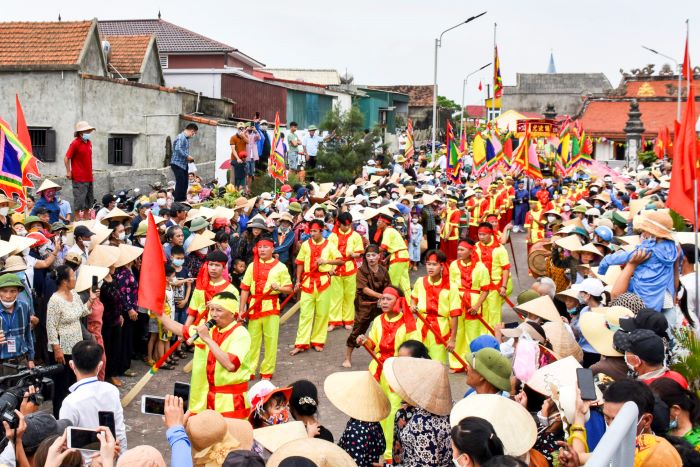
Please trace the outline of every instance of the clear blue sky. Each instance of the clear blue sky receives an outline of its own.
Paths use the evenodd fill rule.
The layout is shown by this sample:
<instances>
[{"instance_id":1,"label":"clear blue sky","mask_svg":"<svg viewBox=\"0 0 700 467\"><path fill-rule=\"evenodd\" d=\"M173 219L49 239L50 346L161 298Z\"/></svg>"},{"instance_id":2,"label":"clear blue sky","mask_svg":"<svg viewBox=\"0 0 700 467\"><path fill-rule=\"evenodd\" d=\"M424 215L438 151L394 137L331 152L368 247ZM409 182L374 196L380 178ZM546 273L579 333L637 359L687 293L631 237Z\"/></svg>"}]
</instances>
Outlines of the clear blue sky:
<instances>
[{"instance_id":1,"label":"clear blue sky","mask_svg":"<svg viewBox=\"0 0 700 467\"><path fill-rule=\"evenodd\" d=\"M667 61L640 48L644 44L681 59L685 37L685 19L690 18L690 41L692 62L700 66L700 0L680 0L584 0L576 2L521 0L501 0L497 2L478 2L467 0L357 0L350 2L331 0L269 1L261 2L200 0L196 1L173 0L163 1L123 0L116 2L27 0L20 2L3 1L1 21L55 21L60 11L63 20L155 18L160 8L164 19L238 48L271 67L328 68L350 71L358 84L431 84L433 80L433 62L434 38L443 30L486 9L488 13L474 22L446 34L441 49L438 81L440 93L460 102L462 95L462 81L467 74L493 59L493 23L498 22L498 42L504 85L515 84L516 72L546 72L550 50L554 51L557 72L604 72L614 87L620 82L619 68L627 70L654 62L658 68ZM478 103L483 96L476 90L480 78L485 85L491 80L491 68L469 78L467 103Z\"/></svg>"}]
</instances>

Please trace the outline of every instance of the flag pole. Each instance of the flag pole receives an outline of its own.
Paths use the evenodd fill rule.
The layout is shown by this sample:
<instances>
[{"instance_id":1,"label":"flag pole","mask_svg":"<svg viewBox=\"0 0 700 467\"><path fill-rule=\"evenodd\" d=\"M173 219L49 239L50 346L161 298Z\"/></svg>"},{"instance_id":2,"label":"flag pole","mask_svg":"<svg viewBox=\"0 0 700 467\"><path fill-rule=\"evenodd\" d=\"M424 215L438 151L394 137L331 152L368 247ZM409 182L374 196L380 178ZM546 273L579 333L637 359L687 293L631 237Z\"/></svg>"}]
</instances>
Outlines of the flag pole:
<instances>
[{"instance_id":1,"label":"flag pole","mask_svg":"<svg viewBox=\"0 0 700 467\"><path fill-rule=\"evenodd\" d=\"M494 66L493 83L492 106L492 115L491 113L492 120L495 120L495 110L496 78L499 65L500 67L500 62L497 63L495 55L496 53L496 35L497 23L494 22L494 37L493 41L494 47Z\"/></svg>"},{"instance_id":2,"label":"flag pole","mask_svg":"<svg viewBox=\"0 0 700 467\"><path fill-rule=\"evenodd\" d=\"M700 271L698 268L698 242L698 189L697 168L698 160L694 161L696 166L694 172L693 187L694 225L693 229L694 233L694 251L695 273L695 306L696 314L700 307L700 296L698 292L700 289ZM693 76L692 75L693 71L690 65L690 60L687 59L689 67L688 72L687 86L688 96L690 96L690 87ZM686 19L686 40L689 41L689 19ZM686 57L684 57L684 62L686 61ZM688 49L688 51L688 57L690 54ZM691 104L689 101L687 105Z\"/></svg>"}]
</instances>

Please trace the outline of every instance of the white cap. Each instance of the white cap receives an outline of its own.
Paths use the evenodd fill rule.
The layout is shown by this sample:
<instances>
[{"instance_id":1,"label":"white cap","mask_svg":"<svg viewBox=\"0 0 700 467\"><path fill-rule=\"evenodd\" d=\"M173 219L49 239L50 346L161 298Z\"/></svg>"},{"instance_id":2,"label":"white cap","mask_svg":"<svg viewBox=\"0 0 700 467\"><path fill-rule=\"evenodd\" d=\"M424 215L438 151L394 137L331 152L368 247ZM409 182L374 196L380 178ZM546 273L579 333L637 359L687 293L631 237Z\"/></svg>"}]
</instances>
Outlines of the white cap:
<instances>
[{"instance_id":1,"label":"white cap","mask_svg":"<svg viewBox=\"0 0 700 467\"><path fill-rule=\"evenodd\" d=\"M577 292L584 292L596 297L602 296L604 289L604 284L599 279L591 278L585 278L581 283L572 285L571 289Z\"/></svg>"},{"instance_id":2,"label":"white cap","mask_svg":"<svg viewBox=\"0 0 700 467\"><path fill-rule=\"evenodd\" d=\"M372 159L370 159L367 163L367 165L372 166L376 165L376 161Z\"/></svg>"}]
</instances>

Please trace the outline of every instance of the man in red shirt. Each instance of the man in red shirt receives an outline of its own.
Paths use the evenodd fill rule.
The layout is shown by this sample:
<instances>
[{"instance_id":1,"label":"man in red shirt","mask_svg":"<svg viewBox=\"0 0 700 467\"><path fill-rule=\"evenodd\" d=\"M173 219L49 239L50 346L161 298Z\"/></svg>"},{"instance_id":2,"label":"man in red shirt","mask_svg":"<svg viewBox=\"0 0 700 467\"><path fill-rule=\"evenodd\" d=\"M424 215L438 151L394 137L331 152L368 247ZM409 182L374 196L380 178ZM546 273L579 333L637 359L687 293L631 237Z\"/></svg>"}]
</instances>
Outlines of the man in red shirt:
<instances>
[{"instance_id":1,"label":"man in red shirt","mask_svg":"<svg viewBox=\"0 0 700 467\"><path fill-rule=\"evenodd\" d=\"M64 159L67 179L72 180L74 202L73 207L76 214L76 221L90 219L89 212L94 203L92 160L92 147L91 138L95 129L85 121L81 121L76 124L75 138L68 148Z\"/></svg>"}]
</instances>

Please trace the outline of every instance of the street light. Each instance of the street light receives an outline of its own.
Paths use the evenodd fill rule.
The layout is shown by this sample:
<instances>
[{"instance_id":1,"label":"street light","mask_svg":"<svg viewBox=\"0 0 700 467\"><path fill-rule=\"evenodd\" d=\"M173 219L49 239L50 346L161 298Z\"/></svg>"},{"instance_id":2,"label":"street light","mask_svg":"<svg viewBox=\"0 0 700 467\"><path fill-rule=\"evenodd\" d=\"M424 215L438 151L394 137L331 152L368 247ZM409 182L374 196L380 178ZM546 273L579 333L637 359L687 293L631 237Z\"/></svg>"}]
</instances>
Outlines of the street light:
<instances>
[{"instance_id":1,"label":"street light","mask_svg":"<svg viewBox=\"0 0 700 467\"><path fill-rule=\"evenodd\" d=\"M641 45L642 48L655 54L668 59L674 62L678 70L678 82L677 105L677 121L680 122L681 118L681 92L682 80L681 82L682 73L681 64L671 56L664 54L644 45Z\"/></svg>"},{"instance_id":2,"label":"street light","mask_svg":"<svg viewBox=\"0 0 700 467\"><path fill-rule=\"evenodd\" d=\"M464 128L464 118L463 116L465 104L465 93L467 82L469 77L475 74L491 65L491 61L489 63L470 73L466 76L463 82L463 87L462 104L460 114L460 139L462 135Z\"/></svg>"},{"instance_id":3,"label":"street light","mask_svg":"<svg viewBox=\"0 0 700 467\"><path fill-rule=\"evenodd\" d=\"M438 49L441 45L443 35L448 32L472 21L488 13L485 11L480 14L473 16L458 24L443 31L438 38L435 39L434 66L434 78L433 101L432 128L432 146L431 144L432 161L434 164L435 160L436 127L437 117L437 83Z\"/></svg>"}]
</instances>

